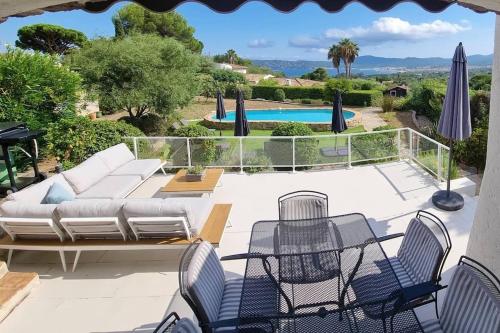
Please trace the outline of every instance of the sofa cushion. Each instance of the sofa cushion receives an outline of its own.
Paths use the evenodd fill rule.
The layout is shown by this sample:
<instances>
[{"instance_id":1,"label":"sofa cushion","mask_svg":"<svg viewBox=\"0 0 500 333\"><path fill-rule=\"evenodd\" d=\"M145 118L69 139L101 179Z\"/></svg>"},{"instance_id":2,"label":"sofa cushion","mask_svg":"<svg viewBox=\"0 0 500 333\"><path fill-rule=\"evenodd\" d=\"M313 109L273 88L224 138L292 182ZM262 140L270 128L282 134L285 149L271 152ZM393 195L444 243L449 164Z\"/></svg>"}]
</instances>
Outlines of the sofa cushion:
<instances>
[{"instance_id":1,"label":"sofa cushion","mask_svg":"<svg viewBox=\"0 0 500 333\"><path fill-rule=\"evenodd\" d=\"M60 218L82 218L89 217L87 218L98 217L122 217L121 210L123 203L121 200L95 199L87 199L83 200L67 201L57 205L57 213Z\"/></svg>"},{"instance_id":2,"label":"sofa cushion","mask_svg":"<svg viewBox=\"0 0 500 333\"><path fill-rule=\"evenodd\" d=\"M123 165L119 167L110 174L113 175L119 175L117 176L126 175L135 175L139 176L144 180L153 173L158 170L161 165L161 159L144 159L142 160L132 160L127 162Z\"/></svg>"},{"instance_id":3,"label":"sofa cushion","mask_svg":"<svg viewBox=\"0 0 500 333\"><path fill-rule=\"evenodd\" d=\"M39 183L34 184L17 192L10 194L7 198L7 200L24 201L33 204L42 202L51 186L56 182L62 186L66 190L70 193L74 195L74 192L71 186L61 174L57 174Z\"/></svg>"},{"instance_id":4,"label":"sofa cushion","mask_svg":"<svg viewBox=\"0 0 500 333\"><path fill-rule=\"evenodd\" d=\"M124 201L123 212L125 218L127 219L131 217L185 217L187 221L190 231L195 234L199 234L209 215L213 206L211 199L207 198L180 198L154 199L128 199Z\"/></svg>"},{"instance_id":5,"label":"sofa cushion","mask_svg":"<svg viewBox=\"0 0 500 333\"><path fill-rule=\"evenodd\" d=\"M127 146L126 144L122 143L99 152L94 155L99 158L106 164L110 171L113 171L128 162L135 159L134 155Z\"/></svg>"},{"instance_id":6,"label":"sofa cushion","mask_svg":"<svg viewBox=\"0 0 500 333\"><path fill-rule=\"evenodd\" d=\"M5 201L0 207L0 211L2 216L6 217L33 218L53 218L57 205L55 204L42 204L26 202L16 201Z\"/></svg>"},{"instance_id":7,"label":"sofa cushion","mask_svg":"<svg viewBox=\"0 0 500 333\"><path fill-rule=\"evenodd\" d=\"M64 172L63 173L64 176L69 183L77 194L79 194L89 189L90 187L98 182L110 173L110 170L104 162L100 158L93 156L88 159L79 165L71 169Z\"/></svg>"},{"instance_id":8,"label":"sofa cushion","mask_svg":"<svg viewBox=\"0 0 500 333\"><path fill-rule=\"evenodd\" d=\"M77 195L77 199L97 198L104 198L113 199L124 198L142 181L140 176L107 176L102 179L97 183L84 192Z\"/></svg>"},{"instance_id":9,"label":"sofa cushion","mask_svg":"<svg viewBox=\"0 0 500 333\"><path fill-rule=\"evenodd\" d=\"M54 182L48 191L46 195L42 201L42 204L58 204L65 201L70 201L74 200L75 196L74 192L70 191L69 191L62 185L57 182Z\"/></svg>"}]
</instances>

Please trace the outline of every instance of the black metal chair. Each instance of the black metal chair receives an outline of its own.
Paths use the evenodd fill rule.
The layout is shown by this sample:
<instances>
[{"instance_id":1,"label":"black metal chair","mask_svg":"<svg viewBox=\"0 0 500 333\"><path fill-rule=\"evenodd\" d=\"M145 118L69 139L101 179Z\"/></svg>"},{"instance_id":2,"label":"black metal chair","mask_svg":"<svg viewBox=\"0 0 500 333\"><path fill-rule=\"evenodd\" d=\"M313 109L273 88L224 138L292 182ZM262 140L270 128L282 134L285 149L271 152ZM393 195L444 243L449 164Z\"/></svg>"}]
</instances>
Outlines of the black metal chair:
<instances>
[{"instance_id":1,"label":"black metal chair","mask_svg":"<svg viewBox=\"0 0 500 333\"><path fill-rule=\"evenodd\" d=\"M421 323L425 333L452 332L464 332L485 333L500 332L500 280L487 268L477 261L466 256L462 256L454 273L447 290L441 311L440 319L430 320ZM400 299L400 304L410 304L413 298L417 298L421 295L405 292Z\"/></svg>"},{"instance_id":2,"label":"black metal chair","mask_svg":"<svg viewBox=\"0 0 500 333\"><path fill-rule=\"evenodd\" d=\"M297 191L286 194L278 198L279 220L297 220L314 218L329 217L328 208L328 196L324 193L313 191L307 191Z\"/></svg>"},{"instance_id":3,"label":"black metal chair","mask_svg":"<svg viewBox=\"0 0 500 333\"><path fill-rule=\"evenodd\" d=\"M438 285L441 280L441 275L444 264L452 246L450 237L447 229L443 222L436 216L431 213L420 210L410 223L407 229L406 233L391 235L379 238L378 241L384 241L404 236L396 257L389 258L390 263L402 287L409 287L427 283ZM434 301L436 316L439 316L437 305L437 292L433 295L428 295L420 299L414 299L412 308L430 303Z\"/></svg>"},{"instance_id":4,"label":"black metal chair","mask_svg":"<svg viewBox=\"0 0 500 333\"><path fill-rule=\"evenodd\" d=\"M180 318L176 312L172 312L161 322L153 332L154 333L199 333L194 323L190 319L186 318Z\"/></svg>"}]
</instances>

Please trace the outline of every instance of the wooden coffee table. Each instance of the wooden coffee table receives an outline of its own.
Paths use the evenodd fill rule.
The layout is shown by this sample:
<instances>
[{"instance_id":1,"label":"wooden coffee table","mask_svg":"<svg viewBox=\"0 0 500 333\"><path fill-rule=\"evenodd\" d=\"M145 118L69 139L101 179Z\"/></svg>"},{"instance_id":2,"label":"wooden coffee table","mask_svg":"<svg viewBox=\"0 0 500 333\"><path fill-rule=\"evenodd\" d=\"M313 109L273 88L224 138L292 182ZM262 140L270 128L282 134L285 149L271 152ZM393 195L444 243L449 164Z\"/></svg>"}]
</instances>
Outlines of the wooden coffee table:
<instances>
[{"instance_id":1,"label":"wooden coffee table","mask_svg":"<svg viewBox=\"0 0 500 333\"><path fill-rule=\"evenodd\" d=\"M222 176L224 172L224 169L207 169L204 178L200 181L190 182L186 181L186 172L188 171L183 169L177 172L173 179L172 179L161 189L162 193L185 195L199 195L208 194L209 196L212 194L219 183Z\"/></svg>"}]
</instances>

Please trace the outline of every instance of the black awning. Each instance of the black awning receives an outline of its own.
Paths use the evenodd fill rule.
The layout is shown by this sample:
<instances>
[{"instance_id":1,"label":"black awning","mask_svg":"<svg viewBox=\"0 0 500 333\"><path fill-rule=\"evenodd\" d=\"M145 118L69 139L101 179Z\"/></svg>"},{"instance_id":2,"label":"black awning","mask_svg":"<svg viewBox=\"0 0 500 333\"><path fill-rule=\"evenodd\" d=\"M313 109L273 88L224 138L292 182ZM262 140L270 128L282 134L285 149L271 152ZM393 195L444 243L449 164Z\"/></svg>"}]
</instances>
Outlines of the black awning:
<instances>
[{"instance_id":1,"label":"black awning","mask_svg":"<svg viewBox=\"0 0 500 333\"><path fill-rule=\"evenodd\" d=\"M442 11L452 4L458 2L455 0L258 0L268 4L280 11L285 12L291 12L305 2L310 2L318 4L324 10L328 12L336 12L340 11L346 6L351 3L362 3L367 7L375 11L386 11L400 3L409 2L415 3L419 5L423 8L431 12L438 12ZM234 11L246 3L254 0L194 0L194 1L205 5L217 12L226 13ZM137 3L151 10L158 12L164 12L169 11L186 2L193 2L193 0L132 0ZM95 2L85 2L85 10L92 12L99 12L107 9L120 0L106 0Z\"/></svg>"}]
</instances>

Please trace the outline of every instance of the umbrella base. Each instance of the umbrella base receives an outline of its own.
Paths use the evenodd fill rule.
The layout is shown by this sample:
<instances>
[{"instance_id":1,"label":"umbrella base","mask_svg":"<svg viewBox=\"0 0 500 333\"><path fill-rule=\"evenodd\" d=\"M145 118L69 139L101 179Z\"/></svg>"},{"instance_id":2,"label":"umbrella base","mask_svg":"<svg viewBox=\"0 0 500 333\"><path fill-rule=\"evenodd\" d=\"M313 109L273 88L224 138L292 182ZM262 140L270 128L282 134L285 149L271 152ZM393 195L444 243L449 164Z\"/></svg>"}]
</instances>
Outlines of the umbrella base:
<instances>
[{"instance_id":1,"label":"umbrella base","mask_svg":"<svg viewBox=\"0 0 500 333\"><path fill-rule=\"evenodd\" d=\"M445 190L441 190L434 193L432 197L432 202L436 207L446 211L456 211L462 209L464 206L464 200L462 196L458 193L451 191L449 193Z\"/></svg>"}]
</instances>

